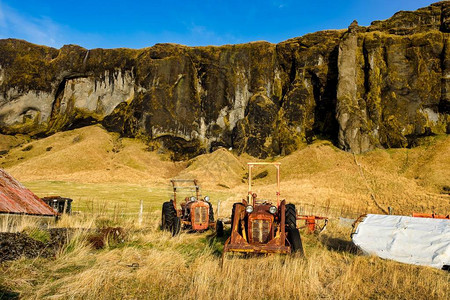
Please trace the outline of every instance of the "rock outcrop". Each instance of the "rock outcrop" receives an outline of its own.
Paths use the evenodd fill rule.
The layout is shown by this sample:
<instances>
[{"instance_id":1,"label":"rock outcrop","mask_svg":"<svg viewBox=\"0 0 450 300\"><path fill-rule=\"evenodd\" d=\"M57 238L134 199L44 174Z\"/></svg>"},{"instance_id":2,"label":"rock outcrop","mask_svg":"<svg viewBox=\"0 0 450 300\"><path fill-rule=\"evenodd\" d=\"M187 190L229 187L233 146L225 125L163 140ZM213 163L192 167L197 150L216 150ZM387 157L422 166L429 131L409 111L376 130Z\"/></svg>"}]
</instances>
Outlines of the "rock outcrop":
<instances>
[{"instance_id":1,"label":"rock outcrop","mask_svg":"<svg viewBox=\"0 0 450 300\"><path fill-rule=\"evenodd\" d=\"M260 157L288 154L317 136L330 139L345 150L359 153L378 147L398 147L413 146L418 138L425 135L450 133L450 52L449 48L450 6L447 2L440 2L413 12L399 12L386 21L376 21L366 28L354 22L345 30L322 31L276 44L263 42L215 47L189 47L171 44L160 44L140 50L124 49L86 49L68 44L59 50L12 39L0 40L0 133L40 136L100 122L109 130L119 132L125 136L142 138L156 148L171 150L176 160L194 156L224 145Z\"/></svg>"}]
</instances>

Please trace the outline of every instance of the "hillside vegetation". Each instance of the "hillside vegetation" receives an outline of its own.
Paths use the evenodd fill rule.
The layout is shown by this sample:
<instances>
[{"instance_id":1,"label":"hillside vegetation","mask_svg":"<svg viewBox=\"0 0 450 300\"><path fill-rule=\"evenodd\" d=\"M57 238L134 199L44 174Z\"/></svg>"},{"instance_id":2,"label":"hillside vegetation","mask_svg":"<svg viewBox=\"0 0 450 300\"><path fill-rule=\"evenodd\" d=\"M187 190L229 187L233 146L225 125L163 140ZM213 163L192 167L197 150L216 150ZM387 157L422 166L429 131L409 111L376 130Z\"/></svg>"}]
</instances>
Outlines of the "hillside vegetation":
<instances>
[{"instance_id":1,"label":"hillside vegetation","mask_svg":"<svg viewBox=\"0 0 450 300\"><path fill-rule=\"evenodd\" d=\"M282 197L309 210L319 210L340 215L343 211L358 213L371 212L380 213L392 207L396 213L408 214L414 211L429 212L434 211L444 213L450 211L450 197L448 193L450 182L450 154L450 136L439 136L428 140L421 146L410 149L375 150L362 155L355 155L342 151L325 141L318 141L288 156L276 158L281 164L281 183ZM247 187L247 162L258 160L247 155L236 156L233 151L221 148L212 153L201 155L187 162L172 162L166 154L153 151L145 144L135 139L119 138L117 134L109 133L100 126L92 126L59 133L49 137L20 145L0 157L0 166L25 183L38 187L37 192L42 196L48 194L43 182L58 181L74 184L114 184L167 188L171 178L197 178L204 189L229 195L224 202L231 204L245 195ZM268 199L275 196L275 169L271 167L255 168L255 191ZM77 198L77 191L65 188L64 195ZM91 199L99 197L92 192Z\"/></svg>"},{"instance_id":2,"label":"hillside vegetation","mask_svg":"<svg viewBox=\"0 0 450 300\"><path fill-rule=\"evenodd\" d=\"M183 233L175 238L159 230L161 204L170 198L170 178L198 178L204 195L209 194L215 207L220 204L220 217L230 217L232 204L246 195L248 178L246 163L257 159L245 155L237 156L232 150L221 149L185 162L172 162L166 154L153 151L144 143L109 133L99 125L59 133L40 140L25 140L0 157L0 165L40 196L59 195L73 198L74 216L64 216L54 227L72 228L75 232L54 259L22 259L0 264L0 297L21 297L26 299L246 299L250 297L261 299L300 298L351 299L371 298L410 299L445 299L450 292L450 273L426 267L412 266L361 255L351 243L349 222L338 217L354 218L366 212L381 213L391 205L395 213L408 214L414 211L448 213L450 209L450 195L445 194L450 178L449 169L450 137L436 136L415 149L377 150L356 156L342 151L325 141L318 141L288 156L276 158L281 163L282 197L295 204L301 212L320 214L331 217L329 227L318 236L301 231L306 257L273 255L249 257L238 255L226 255L222 267L221 260L224 238L216 238L212 232L197 234ZM264 198L275 198L275 167L257 167L253 175L255 191ZM126 235L123 241L107 240L105 248L96 250L89 243L90 229L112 227L123 227ZM34 220L24 219L18 227L10 227L4 219L1 224L2 230L31 232L33 237L46 237ZM139 223L138 212L141 199L144 205L143 222Z\"/></svg>"}]
</instances>

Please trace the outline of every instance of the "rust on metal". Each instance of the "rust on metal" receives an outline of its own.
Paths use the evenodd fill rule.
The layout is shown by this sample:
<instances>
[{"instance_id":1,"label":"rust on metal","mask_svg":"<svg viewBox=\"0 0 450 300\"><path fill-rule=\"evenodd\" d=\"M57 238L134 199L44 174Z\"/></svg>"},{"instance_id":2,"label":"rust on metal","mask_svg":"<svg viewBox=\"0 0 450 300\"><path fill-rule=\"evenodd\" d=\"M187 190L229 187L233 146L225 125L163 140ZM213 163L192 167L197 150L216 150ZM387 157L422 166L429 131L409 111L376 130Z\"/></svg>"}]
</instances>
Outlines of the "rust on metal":
<instances>
[{"instance_id":1,"label":"rust on metal","mask_svg":"<svg viewBox=\"0 0 450 300\"><path fill-rule=\"evenodd\" d=\"M190 206L191 214L190 213L191 219L186 221L188 223L190 222L192 229L198 231L205 230L210 226L209 219L209 206L210 205L205 202L201 201L195 201L197 202L193 202ZM211 221L211 225L213 224Z\"/></svg>"},{"instance_id":2,"label":"rust on metal","mask_svg":"<svg viewBox=\"0 0 450 300\"><path fill-rule=\"evenodd\" d=\"M422 213L413 213L412 217L429 218L446 219L450 219L450 215L439 215L434 213L430 214Z\"/></svg>"},{"instance_id":3,"label":"rust on metal","mask_svg":"<svg viewBox=\"0 0 450 300\"><path fill-rule=\"evenodd\" d=\"M172 179L171 181L173 189L173 197L172 201L174 206L177 211L177 216L180 217L181 215L181 210L176 209L177 205L177 192L181 189L190 189L195 188L196 196L197 199L199 199L199 190L200 188L196 179ZM186 183L189 185L177 185L177 183ZM188 184L192 183L191 184L191 185Z\"/></svg>"},{"instance_id":4,"label":"rust on metal","mask_svg":"<svg viewBox=\"0 0 450 300\"><path fill-rule=\"evenodd\" d=\"M297 220L304 220L306 225L298 228L302 228L306 227L307 228L307 232L311 234L316 232L319 233L323 231L326 227L328 223L328 218L326 217L311 215L297 215ZM320 221L323 221L322 225L319 224Z\"/></svg>"},{"instance_id":5,"label":"rust on metal","mask_svg":"<svg viewBox=\"0 0 450 300\"><path fill-rule=\"evenodd\" d=\"M176 217L179 218L183 228L201 232L210 228L215 230L216 226L216 222L213 219L213 215L210 216L212 205L209 201L208 197L202 197L200 194L200 188L197 179L172 179L171 182L173 189L173 197L170 201L174 207L176 213ZM177 193L183 190L186 190L190 192L195 192L195 197L185 197L184 201L178 201ZM177 201L180 202L181 210L177 206Z\"/></svg>"},{"instance_id":6,"label":"rust on metal","mask_svg":"<svg viewBox=\"0 0 450 300\"><path fill-rule=\"evenodd\" d=\"M274 233L276 224L274 222L274 216L268 213L267 210L270 205L265 205L255 206L255 211L248 218L247 222L243 221L246 215L245 208L247 204L246 201L242 201L244 205L237 205L232 222L231 235L225 243L224 248L224 253L229 251L234 252L261 253L274 253L287 254L291 253L291 248L289 243L286 238L284 224L284 208L281 216L282 222L278 219L279 224L276 234ZM252 223L257 222L266 223L261 226ZM283 209L285 206L285 201L283 200L280 205ZM265 224L267 228L265 233L264 231ZM248 223L248 228L246 228L246 223ZM260 227L254 230L256 226ZM258 230L259 228L262 232Z\"/></svg>"},{"instance_id":7,"label":"rust on metal","mask_svg":"<svg viewBox=\"0 0 450 300\"><path fill-rule=\"evenodd\" d=\"M2 169L0 169L0 213L33 215L48 216L54 216L59 215L53 209L32 192L11 176Z\"/></svg>"},{"instance_id":8,"label":"rust on metal","mask_svg":"<svg viewBox=\"0 0 450 300\"><path fill-rule=\"evenodd\" d=\"M291 244L287 238L286 231L286 200L280 200L280 163L272 163L259 162L255 163L247 163L249 171L247 199L243 199L242 202L235 203L233 207L231 232L231 236L225 241L222 263L225 253L230 252L257 253L273 253L288 254L292 252ZM252 189L252 171L253 167L258 165L271 165L275 167L277 172L276 199L276 206L267 201L258 201L257 196ZM251 209L247 212L247 207Z\"/></svg>"}]
</instances>

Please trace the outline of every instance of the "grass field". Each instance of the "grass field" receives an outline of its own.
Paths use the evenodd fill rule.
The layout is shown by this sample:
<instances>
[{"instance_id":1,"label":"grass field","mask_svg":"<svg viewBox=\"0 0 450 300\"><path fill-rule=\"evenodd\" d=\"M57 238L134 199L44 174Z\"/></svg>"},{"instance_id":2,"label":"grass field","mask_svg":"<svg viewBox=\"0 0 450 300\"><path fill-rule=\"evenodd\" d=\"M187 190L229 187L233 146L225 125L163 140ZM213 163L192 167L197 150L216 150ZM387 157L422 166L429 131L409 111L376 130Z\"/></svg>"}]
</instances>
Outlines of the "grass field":
<instances>
[{"instance_id":1,"label":"grass field","mask_svg":"<svg viewBox=\"0 0 450 300\"><path fill-rule=\"evenodd\" d=\"M183 233L175 238L159 230L161 204L171 197L169 178L199 178L203 195L210 195L215 207L220 200L220 217L229 217L232 204L246 195L246 162L255 159L223 149L198 157L191 161L174 163L166 159L164 155L149 151L146 145L132 139L121 139L97 126L62 133L16 146L0 158L0 165L40 196L57 195L74 198L73 209L78 213L65 217L53 226L76 228L77 232L54 259L23 259L0 264L0 295L28 299L287 299L319 298L330 299L447 299L450 292L450 273L426 267L412 266L361 255L352 245L350 237L351 228L347 222L341 222L339 217L353 218L365 212L379 213L393 206L394 213L409 214L414 211L448 213L450 209L450 196L442 193L450 183L450 138L446 136L435 138L414 149L379 150L356 156L340 151L326 141L319 141L286 157L276 159L282 163L282 196L302 211L330 216L328 229L319 235L302 234L306 257L273 255L250 257L226 255L222 268L221 260L224 238L217 238L210 232L199 234ZM94 250L89 246L85 229L119 225L127 231L126 241L118 243L111 241L104 249ZM267 168L256 169L255 191L264 198L274 198L274 170ZM144 221L139 225L138 214L141 199L144 205ZM26 220L21 228L37 226L32 221Z\"/></svg>"},{"instance_id":2,"label":"grass field","mask_svg":"<svg viewBox=\"0 0 450 300\"><path fill-rule=\"evenodd\" d=\"M336 299L360 299L364 298L379 299L446 299L450 291L450 273L430 268L407 265L358 254L350 242L350 227L339 223L338 219L332 219L328 228L318 236L302 233L306 257L273 255L248 257L227 255L221 267L221 256L224 239L218 239L211 233L195 234L183 233L176 237L159 230L159 210L147 214L142 226L138 225L134 216L117 214L113 212L93 213L81 213L75 216L66 217L56 226L93 228L99 224L91 220L100 220L105 224L124 227L128 233L125 243L111 243L103 250L93 250L86 242L86 234L82 231L53 259L22 259L1 265L0 285L3 292L8 291L12 295L16 293L25 299L242 299L254 298L263 299L315 298Z\"/></svg>"},{"instance_id":3,"label":"grass field","mask_svg":"<svg viewBox=\"0 0 450 300\"><path fill-rule=\"evenodd\" d=\"M32 182L25 182L25 186L36 193L40 197L55 195L62 195L74 199L73 206L73 210L78 212L99 213L110 213L114 211L124 214L137 215L139 211L141 199L143 202L144 213L152 213L160 210L163 202L173 198L173 194L170 185L164 186L149 187L142 185L112 183L85 183L54 181L34 181ZM203 195L209 195L214 205L217 205L218 200L223 201L228 198L226 192L202 190ZM183 197L183 192L177 196Z\"/></svg>"}]
</instances>

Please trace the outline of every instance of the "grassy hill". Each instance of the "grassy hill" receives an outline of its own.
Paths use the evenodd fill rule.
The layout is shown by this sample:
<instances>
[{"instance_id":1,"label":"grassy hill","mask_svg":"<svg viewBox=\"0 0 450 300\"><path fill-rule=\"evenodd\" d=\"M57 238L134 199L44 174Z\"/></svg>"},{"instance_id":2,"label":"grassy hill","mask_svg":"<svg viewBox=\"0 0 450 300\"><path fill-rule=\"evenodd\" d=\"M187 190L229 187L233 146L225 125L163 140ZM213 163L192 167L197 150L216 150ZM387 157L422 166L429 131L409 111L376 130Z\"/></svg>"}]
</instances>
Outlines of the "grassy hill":
<instances>
[{"instance_id":1,"label":"grassy hill","mask_svg":"<svg viewBox=\"0 0 450 300\"><path fill-rule=\"evenodd\" d=\"M264 256L248 257L227 255L223 268L220 263L224 240L210 233L196 234L183 233L174 238L159 229L161 203L171 198L169 179L174 178L198 178L204 195L209 194L216 208L220 201L220 217L229 217L233 203L246 196L247 188L247 162L259 160L245 155L239 157L229 150L221 149L185 162L172 162L164 154L149 150L146 144L136 140L120 138L97 125L60 133L40 140L16 139L2 140L7 153L1 154L0 165L40 196L57 194L73 198L74 216L65 216L54 226L73 228L77 232L53 259L24 259L0 264L0 297L7 295L31 299L244 299L251 297L262 299L299 298L353 299L369 298L418 299L445 299L450 292L450 273L425 267L412 266L361 255L352 245L350 237L351 227L338 217L354 217L367 212L381 213L391 207L399 214L409 214L414 211L450 213L450 195L445 194L450 183L450 136L439 136L428 140L422 146L412 149L376 150L360 156L341 151L327 141L318 141L288 156L273 159L281 163L281 195L303 212L326 215L331 218L327 230L318 235L309 235L301 230L306 257ZM120 243L110 242L102 250L95 250L88 243L89 229L120 225L127 232L126 239ZM253 175L255 192L263 198L275 198L275 167L256 167ZM0 224L3 230L19 230L40 227L32 220L25 220L16 228L10 228L4 221ZM144 222L138 223L139 203L144 200Z\"/></svg>"},{"instance_id":2,"label":"grassy hill","mask_svg":"<svg viewBox=\"0 0 450 300\"><path fill-rule=\"evenodd\" d=\"M281 188L283 197L307 210L318 211L336 215L346 212L361 213L370 212L381 213L392 207L395 213L409 214L413 211L429 212L434 211L444 213L450 211L450 197L447 191L450 185L450 136L437 136L418 148L377 150L360 155L355 155L342 151L325 141L318 141L288 156L274 159L281 162ZM45 182L51 182L54 189L57 185L54 181L77 184L104 184L106 191L108 185L131 185L166 188L171 178L196 178L207 192L218 192L229 195L222 197L226 207L245 196L247 187L247 162L259 160L246 155L236 156L232 151L221 149L209 154L201 155L187 162L172 162L165 155L149 150L147 145L138 140L123 138L108 132L99 126L91 126L71 131L61 132L43 139L31 141L23 140L22 144L11 149L0 158L0 166L31 187L38 187L37 194L47 194ZM264 198L273 198L275 194L275 169L269 166L255 168L254 190ZM77 198L77 193L66 187L65 194ZM95 192L90 196L95 199Z\"/></svg>"}]
</instances>

